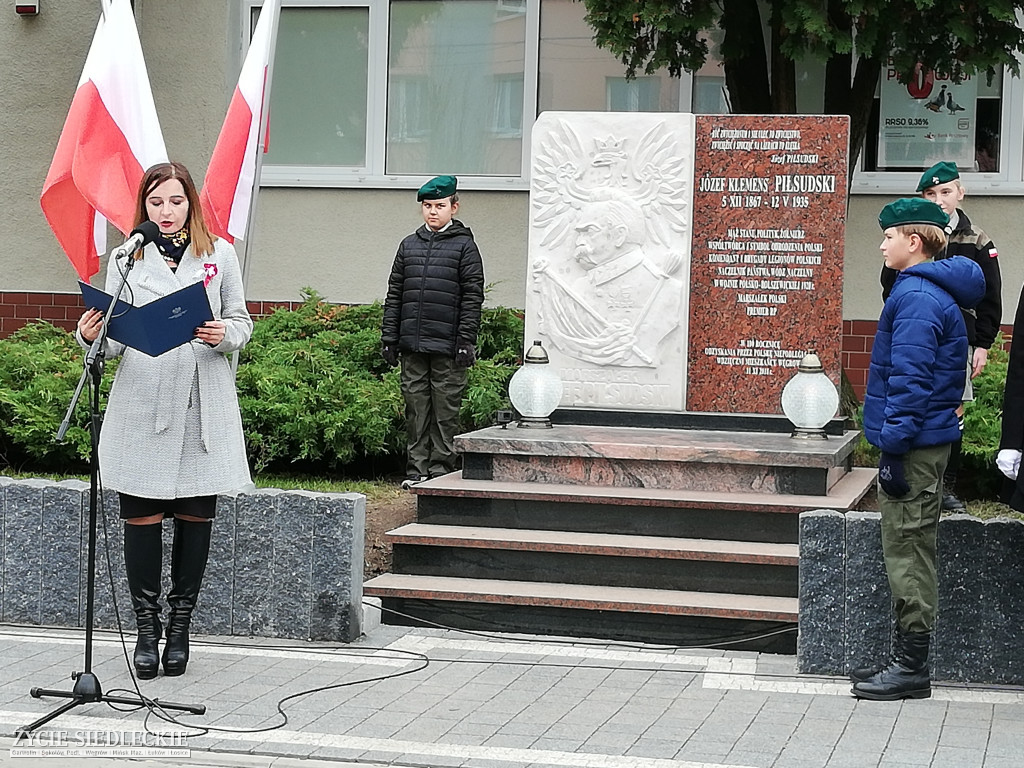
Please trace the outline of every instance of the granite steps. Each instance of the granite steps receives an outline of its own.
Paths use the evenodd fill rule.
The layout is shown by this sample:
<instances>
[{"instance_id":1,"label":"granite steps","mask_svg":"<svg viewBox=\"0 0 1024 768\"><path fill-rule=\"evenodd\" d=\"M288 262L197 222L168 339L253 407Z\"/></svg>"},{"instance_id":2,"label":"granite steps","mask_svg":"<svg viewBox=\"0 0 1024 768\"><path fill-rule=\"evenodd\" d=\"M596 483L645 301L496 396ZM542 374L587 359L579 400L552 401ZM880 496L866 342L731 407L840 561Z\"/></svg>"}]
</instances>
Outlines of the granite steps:
<instances>
[{"instance_id":1,"label":"granite steps","mask_svg":"<svg viewBox=\"0 0 1024 768\"><path fill-rule=\"evenodd\" d=\"M431 622L468 629L502 628L517 631L667 642L714 640L762 634L745 648L793 653L798 615L798 514L815 509L849 510L865 495L875 473L851 468L852 434L822 443L789 440L788 436L699 431L557 426L549 431L487 429L457 438L465 470L416 485L417 523L391 533L395 571L365 583L366 594L381 597L393 623Z\"/></svg>"}]
</instances>

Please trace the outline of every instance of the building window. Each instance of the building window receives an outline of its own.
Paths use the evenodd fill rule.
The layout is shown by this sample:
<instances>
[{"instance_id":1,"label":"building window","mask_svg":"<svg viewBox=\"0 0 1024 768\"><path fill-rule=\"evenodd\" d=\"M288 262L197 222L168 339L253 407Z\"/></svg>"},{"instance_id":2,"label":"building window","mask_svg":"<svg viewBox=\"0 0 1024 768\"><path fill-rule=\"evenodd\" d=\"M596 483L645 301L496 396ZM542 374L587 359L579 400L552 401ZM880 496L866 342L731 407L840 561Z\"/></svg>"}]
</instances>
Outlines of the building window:
<instances>
[{"instance_id":1,"label":"building window","mask_svg":"<svg viewBox=\"0 0 1024 768\"><path fill-rule=\"evenodd\" d=\"M584 20L586 6L575 0L283 0L271 87L271 150L264 159L262 181L266 185L410 187L435 174L456 173L466 189L528 189L530 131L538 112L548 110L678 111L689 102L690 77L674 80L662 71L626 82L622 63L593 44L593 31ZM242 0L251 34L263 0Z\"/></svg>"},{"instance_id":2,"label":"building window","mask_svg":"<svg viewBox=\"0 0 1024 768\"><path fill-rule=\"evenodd\" d=\"M368 47L369 10L365 7L326 8L308 7L288 7L281 11L271 93L271 140L263 165L366 167L367 161Z\"/></svg>"},{"instance_id":3,"label":"building window","mask_svg":"<svg viewBox=\"0 0 1024 768\"><path fill-rule=\"evenodd\" d=\"M583 3L572 0L544 0L541 4L537 111L649 111L678 112L689 100L680 96L689 86L689 76L678 80L670 78L665 70L629 81L624 78L624 65L612 54L597 47L593 41L594 31L584 20L586 9Z\"/></svg>"},{"instance_id":4,"label":"building window","mask_svg":"<svg viewBox=\"0 0 1024 768\"><path fill-rule=\"evenodd\" d=\"M386 175L450 173L462 175L519 176L522 170L522 141L508 141L509 136L522 136L523 88L517 89L518 105L504 109L505 129L500 141L488 127L495 126L494 106L511 97L507 84L513 81L524 82L526 25L524 13L510 13L495 0L392 0L389 7L388 83L414 75L423 82L423 141L413 144L389 140L396 133L391 127L400 115L391 102L387 117L389 139L386 149Z\"/></svg>"},{"instance_id":5,"label":"building window","mask_svg":"<svg viewBox=\"0 0 1024 768\"><path fill-rule=\"evenodd\" d=\"M930 72L922 72L908 84L899 84L892 69L885 69L873 107L863 166L865 171L922 171L939 161L954 161L962 172L997 173L999 169L1003 77L996 77L990 84L984 76L968 76L958 83Z\"/></svg>"},{"instance_id":6,"label":"building window","mask_svg":"<svg viewBox=\"0 0 1024 768\"><path fill-rule=\"evenodd\" d=\"M266 184L309 186L410 186L441 172L461 175L465 185L484 188L525 188L524 138L535 115L536 30L540 11L539 3L525 0L283 0L270 94L271 124L270 153L264 158L263 179ZM262 0L244 0L251 30Z\"/></svg>"}]
</instances>

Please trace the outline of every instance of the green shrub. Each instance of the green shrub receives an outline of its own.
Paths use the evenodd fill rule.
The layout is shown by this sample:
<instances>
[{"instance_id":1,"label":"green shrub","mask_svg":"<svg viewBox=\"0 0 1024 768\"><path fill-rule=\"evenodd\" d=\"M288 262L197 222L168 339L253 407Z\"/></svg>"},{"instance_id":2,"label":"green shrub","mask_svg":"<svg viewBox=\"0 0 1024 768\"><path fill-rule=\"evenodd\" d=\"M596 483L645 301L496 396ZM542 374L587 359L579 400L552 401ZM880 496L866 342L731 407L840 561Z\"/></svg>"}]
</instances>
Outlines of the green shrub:
<instances>
[{"instance_id":1,"label":"green shrub","mask_svg":"<svg viewBox=\"0 0 1024 768\"><path fill-rule=\"evenodd\" d=\"M238 377L238 391L251 462L258 473L268 468L282 469L296 463L333 470L345 464L376 458L401 456L405 443L404 412L398 369L390 369L380 356L380 328L383 310L380 303L349 307L326 304L314 290L304 289L304 302L293 310L280 309L256 323L253 338L242 354ZM479 361L471 370L461 413L462 427L467 430L491 424L493 411L508 407L507 386L522 344L522 319L515 311L504 308L484 309L479 346Z\"/></svg>"},{"instance_id":2,"label":"green shrub","mask_svg":"<svg viewBox=\"0 0 1024 768\"><path fill-rule=\"evenodd\" d=\"M861 430L858 441L854 448L852 461L854 466L863 467L877 467L881 453L879 449L868 442L863 430L863 405L859 405L855 411L853 417L855 429Z\"/></svg>"},{"instance_id":3,"label":"green shrub","mask_svg":"<svg viewBox=\"0 0 1024 768\"><path fill-rule=\"evenodd\" d=\"M389 368L380 356L381 303L347 307L328 304L314 291L306 288L303 302L293 310L281 309L255 323L252 340L239 357L238 391L250 462L258 473L268 469L284 471L300 466L306 472L324 472L368 460L394 461L405 452L404 406L397 369ZM46 322L35 322L0 342L0 465L41 471L86 472L89 450L87 393L80 399L64 443L57 445L54 439L82 371L83 354L71 334ZM478 363L471 368L461 414L462 428L467 430L490 425L494 411L508 407L507 384L521 357L523 326L521 312L501 307L484 309L478 347ZM109 362L101 385L104 405L117 360Z\"/></svg>"},{"instance_id":4,"label":"green shrub","mask_svg":"<svg viewBox=\"0 0 1024 768\"><path fill-rule=\"evenodd\" d=\"M83 369L83 353L71 333L40 320L25 326L6 339L0 339L0 461L11 467L31 466L42 471L72 472L87 469L90 446L88 427L90 383L79 399L63 443L56 443L56 434L71 401ZM117 360L108 362L101 383L101 396L105 401Z\"/></svg>"},{"instance_id":5,"label":"green shrub","mask_svg":"<svg viewBox=\"0 0 1024 768\"><path fill-rule=\"evenodd\" d=\"M962 447L962 464L958 482L966 488L972 488L980 498L995 498L1001 485L1002 477L994 467L995 457L999 449L1002 416L1003 396L1008 364L1008 353L1003 349L1004 337L999 333L990 351L987 364L979 375L973 379L974 400L965 404L964 415L965 426Z\"/></svg>"}]
</instances>

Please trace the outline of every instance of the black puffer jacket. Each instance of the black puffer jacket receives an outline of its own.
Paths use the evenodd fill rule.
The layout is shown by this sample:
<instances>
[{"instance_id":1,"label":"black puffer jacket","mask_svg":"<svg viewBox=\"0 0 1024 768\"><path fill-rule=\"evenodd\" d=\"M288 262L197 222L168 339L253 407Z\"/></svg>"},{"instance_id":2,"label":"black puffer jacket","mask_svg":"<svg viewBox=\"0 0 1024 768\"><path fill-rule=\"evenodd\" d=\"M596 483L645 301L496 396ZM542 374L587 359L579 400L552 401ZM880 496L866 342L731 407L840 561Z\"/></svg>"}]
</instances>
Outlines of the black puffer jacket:
<instances>
[{"instance_id":1,"label":"black puffer jacket","mask_svg":"<svg viewBox=\"0 0 1024 768\"><path fill-rule=\"evenodd\" d=\"M449 228L441 232L433 232L425 225L404 239L398 249L389 281L382 330L382 341L385 345L397 343L401 351L455 356L457 343L476 344L484 295L484 275L481 257L470 229L456 219Z\"/></svg>"},{"instance_id":2,"label":"black puffer jacket","mask_svg":"<svg viewBox=\"0 0 1024 768\"><path fill-rule=\"evenodd\" d=\"M996 248L990 238L980 229L975 227L962 209L957 209L958 217L956 228L949 234L947 246L942 254L936 256L936 261L956 255L966 256L980 266L986 282L985 296L974 310L962 309L967 331L968 341L971 346L990 349L1000 328L1002 314L1001 291L1001 277ZM896 279L897 271L883 265L880 279L883 289L883 301L887 299Z\"/></svg>"}]
</instances>

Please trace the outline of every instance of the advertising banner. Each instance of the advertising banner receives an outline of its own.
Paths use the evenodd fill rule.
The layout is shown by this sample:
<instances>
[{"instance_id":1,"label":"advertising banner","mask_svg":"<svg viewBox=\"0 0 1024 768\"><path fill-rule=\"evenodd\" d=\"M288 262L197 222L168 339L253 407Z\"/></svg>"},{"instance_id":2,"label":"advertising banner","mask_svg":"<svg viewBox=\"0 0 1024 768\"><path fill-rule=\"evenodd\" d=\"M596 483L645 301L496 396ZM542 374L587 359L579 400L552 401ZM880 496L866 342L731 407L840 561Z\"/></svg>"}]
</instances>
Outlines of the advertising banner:
<instances>
[{"instance_id":1,"label":"advertising banner","mask_svg":"<svg viewBox=\"0 0 1024 768\"><path fill-rule=\"evenodd\" d=\"M924 169L940 161L955 162L958 167L973 169L975 160L977 80L967 75L960 83L940 78L932 71L921 72L908 84L899 83L895 69L890 65L884 72L881 85L878 148L878 169L907 168Z\"/></svg>"}]
</instances>

